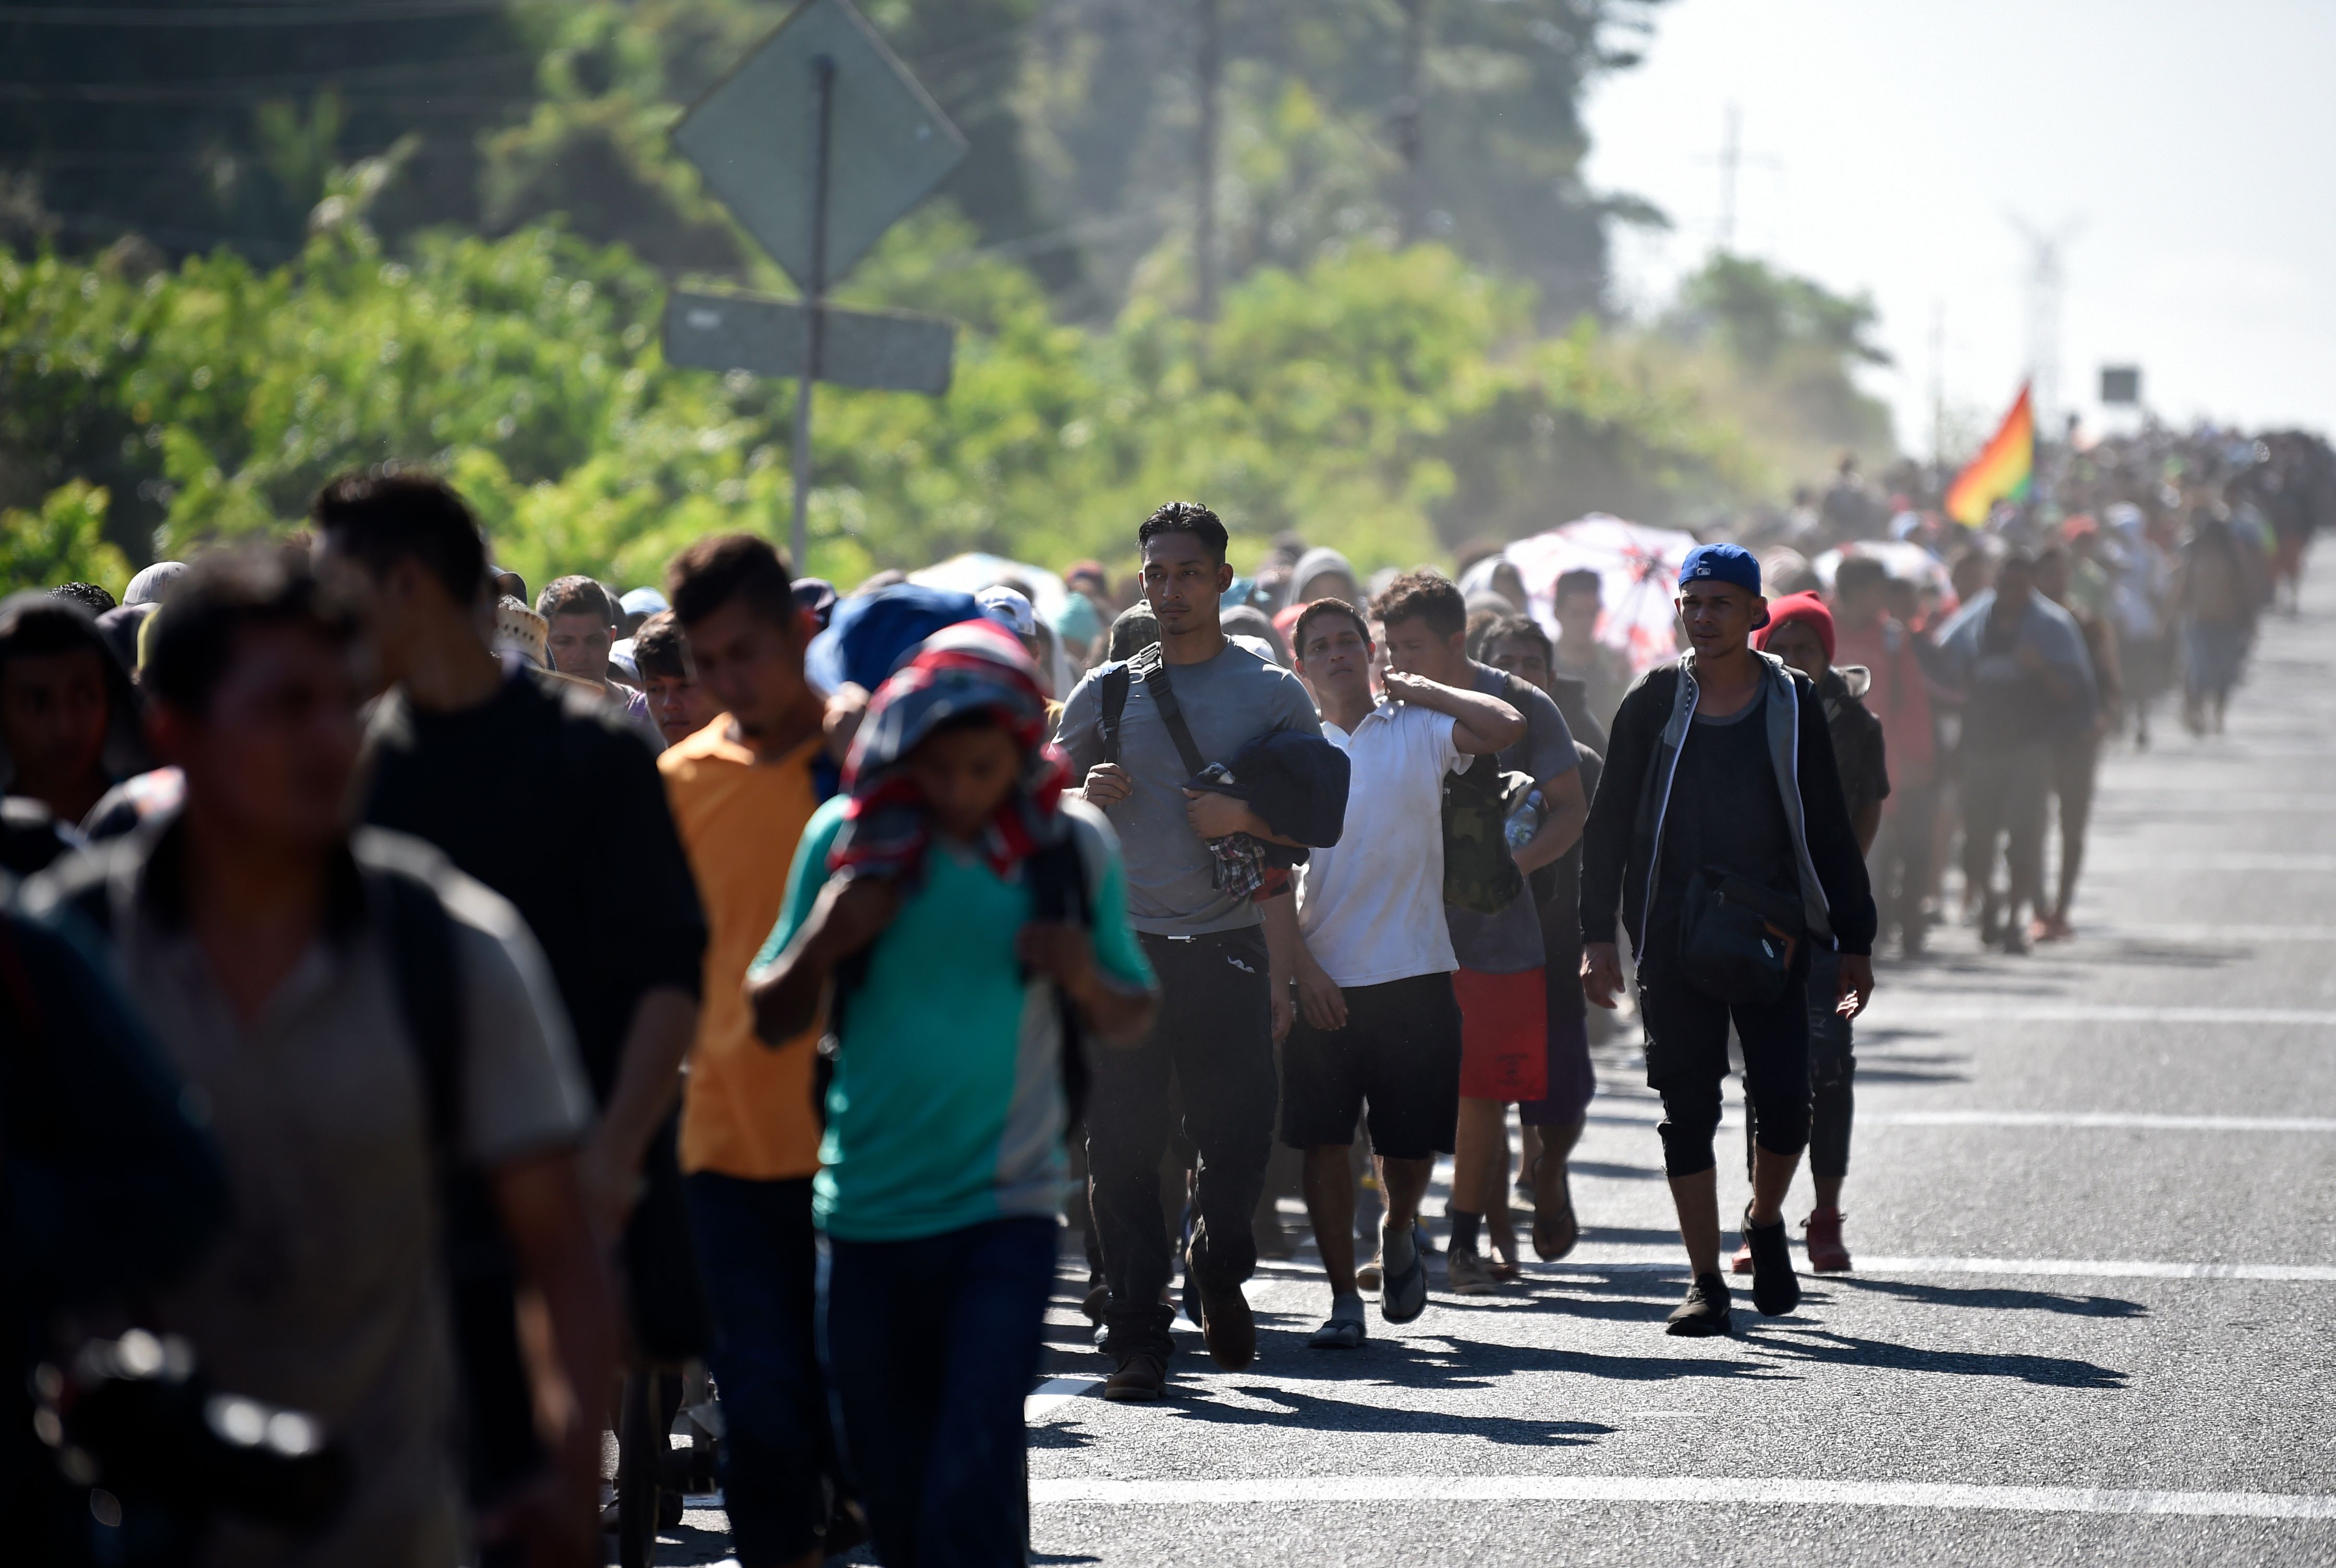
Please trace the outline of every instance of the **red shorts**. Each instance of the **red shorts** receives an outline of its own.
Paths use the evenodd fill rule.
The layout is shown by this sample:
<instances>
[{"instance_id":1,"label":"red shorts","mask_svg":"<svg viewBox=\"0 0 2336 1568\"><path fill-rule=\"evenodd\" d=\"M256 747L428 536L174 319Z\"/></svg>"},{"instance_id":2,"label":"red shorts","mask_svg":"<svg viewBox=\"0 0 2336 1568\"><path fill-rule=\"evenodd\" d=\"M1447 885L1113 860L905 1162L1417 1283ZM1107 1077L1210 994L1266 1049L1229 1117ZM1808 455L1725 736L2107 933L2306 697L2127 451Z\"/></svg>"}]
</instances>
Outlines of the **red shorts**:
<instances>
[{"instance_id":1,"label":"red shorts","mask_svg":"<svg viewBox=\"0 0 2336 1568\"><path fill-rule=\"evenodd\" d=\"M1548 1095L1547 993L1543 968L1494 974L1460 968L1452 978L1463 1017L1463 1048L1459 1093L1465 1098L1508 1102L1538 1101Z\"/></svg>"}]
</instances>

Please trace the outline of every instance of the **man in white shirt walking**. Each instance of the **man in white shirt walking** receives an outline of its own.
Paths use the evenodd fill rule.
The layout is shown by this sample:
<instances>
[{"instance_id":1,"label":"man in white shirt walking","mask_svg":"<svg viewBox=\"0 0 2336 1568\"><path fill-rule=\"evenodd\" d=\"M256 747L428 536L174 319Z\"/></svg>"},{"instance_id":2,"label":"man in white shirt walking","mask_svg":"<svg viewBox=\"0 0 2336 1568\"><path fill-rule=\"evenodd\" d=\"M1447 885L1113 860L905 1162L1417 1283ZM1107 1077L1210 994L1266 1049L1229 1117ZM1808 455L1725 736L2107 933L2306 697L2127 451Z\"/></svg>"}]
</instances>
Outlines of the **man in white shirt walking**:
<instances>
[{"instance_id":1,"label":"man in white shirt walking","mask_svg":"<svg viewBox=\"0 0 2336 1568\"><path fill-rule=\"evenodd\" d=\"M1450 976L1457 966L1443 910L1442 789L1444 777L1523 738L1524 719L1504 701L1394 671L1386 675L1387 702L1375 705L1369 681L1374 648L1360 613L1341 601L1310 605L1292 628L1299 671L1320 707L1324 736L1347 752L1352 767L1343 832L1338 846L1312 850L1299 884L1298 1016L1284 1050L1281 1140L1303 1151L1305 1199L1334 1297L1329 1321L1309 1341L1317 1349L1357 1348L1365 1339L1363 1305L1355 1281L1353 1191L1347 1153L1365 1108L1385 1195L1383 1317L1396 1324L1416 1319L1426 1302L1426 1272L1411 1232L1437 1155L1452 1153L1458 1106L1462 1022Z\"/></svg>"}]
</instances>

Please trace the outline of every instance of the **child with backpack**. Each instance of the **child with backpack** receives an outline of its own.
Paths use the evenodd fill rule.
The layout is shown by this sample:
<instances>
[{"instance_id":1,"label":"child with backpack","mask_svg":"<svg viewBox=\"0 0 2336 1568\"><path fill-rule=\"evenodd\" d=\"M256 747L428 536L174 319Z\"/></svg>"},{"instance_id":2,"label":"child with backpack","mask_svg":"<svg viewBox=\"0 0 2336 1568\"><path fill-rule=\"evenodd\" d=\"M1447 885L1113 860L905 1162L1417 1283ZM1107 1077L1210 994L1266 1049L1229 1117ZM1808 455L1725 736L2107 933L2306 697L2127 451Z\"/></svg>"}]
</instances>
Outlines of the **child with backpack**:
<instances>
[{"instance_id":1,"label":"child with backpack","mask_svg":"<svg viewBox=\"0 0 2336 1568\"><path fill-rule=\"evenodd\" d=\"M833 1064L813 1213L830 1245L821 1282L822 1349L838 1413L837 1437L884 1563L930 1558L945 1538L967 1560L1017 1561L1026 1539L1023 1402L1037 1367L1066 1167L1063 1136L1082 1077L1081 1035L1124 1041L1150 1025L1153 978L1128 921L1118 844L1102 813L1064 794L1068 770L1046 742L1046 702L1030 659L1010 633L977 620L939 631L870 700L836 796L813 816L797 851L782 916L748 978L759 1035L768 1042L791 1040L828 1000Z\"/></svg>"}]
</instances>

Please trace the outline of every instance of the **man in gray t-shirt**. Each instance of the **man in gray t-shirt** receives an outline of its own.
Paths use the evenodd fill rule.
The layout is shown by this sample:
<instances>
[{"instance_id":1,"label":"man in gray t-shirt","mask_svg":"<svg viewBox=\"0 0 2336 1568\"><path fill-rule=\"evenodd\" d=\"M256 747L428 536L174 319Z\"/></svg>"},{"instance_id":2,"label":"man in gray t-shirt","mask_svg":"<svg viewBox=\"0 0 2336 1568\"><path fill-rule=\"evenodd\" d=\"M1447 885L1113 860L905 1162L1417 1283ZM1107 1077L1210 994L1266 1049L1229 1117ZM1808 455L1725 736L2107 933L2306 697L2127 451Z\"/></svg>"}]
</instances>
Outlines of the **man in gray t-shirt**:
<instances>
[{"instance_id":1,"label":"man in gray t-shirt","mask_svg":"<svg viewBox=\"0 0 2336 1568\"><path fill-rule=\"evenodd\" d=\"M1276 1099L1271 965L1256 902L1222 890L1207 840L1241 833L1276 837L1243 801L1222 792L1186 792L1194 769L1183 759L1152 688L1163 675L1202 763L1228 762L1247 741L1285 729L1319 735L1319 721L1300 682L1221 630L1218 601L1231 581L1222 523L1206 507L1181 501L1163 506L1139 529L1146 595L1160 626L1160 671L1131 683L1119 721L1117 761L1104 760L1103 691L1113 665L1089 675L1068 699L1056 738L1078 771L1085 798L1110 816L1124 847L1130 916L1163 990L1158 1021L1141 1046L1094 1052L1086 1115L1093 1208L1107 1286L1105 1348L1115 1362L1105 1397L1119 1401L1157 1400L1164 1389L1173 1312L1161 1298L1173 1273L1157 1175L1177 1110L1200 1156L1193 1203L1198 1217L1185 1264L1209 1350L1220 1366L1239 1370L1254 1357L1255 1327L1241 1286L1256 1266L1251 1221L1265 1175Z\"/></svg>"},{"instance_id":2,"label":"man in gray t-shirt","mask_svg":"<svg viewBox=\"0 0 2336 1568\"><path fill-rule=\"evenodd\" d=\"M1514 854L1528 882L1506 907L1490 914L1446 904L1447 924L1460 969L1454 978L1463 1013L1464 1040L1447 1274L1455 1293L1487 1292L1515 1260L1507 1224L1505 1103L1540 1101L1548 1092L1552 1050L1540 918L1530 890L1530 874L1561 857L1577 841L1588 810L1571 732L1555 704L1543 692L1468 658L1465 650L1465 602L1456 586L1439 575L1422 571L1397 578L1374 605L1383 625L1391 666L1443 682L1500 696L1520 710L1527 721L1526 737L1500 754L1500 767L1533 776L1543 796L1545 815L1533 837ZM1559 1213L1536 1216L1536 1247L1552 1257L1570 1248L1573 1226ZM1478 1229L1489 1214L1498 1250L1510 1254L1497 1277L1477 1252ZM1562 1163L1574 1130L1546 1129L1544 1157ZM1537 1184L1536 1192L1551 1191L1554 1210L1563 1192Z\"/></svg>"},{"instance_id":3,"label":"man in gray t-shirt","mask_svg":"<svg viewBox=\"0 0 2336 1568\"><path fill-rule=\"evenodd\" d=\"M1260 906L1246 898L1229 898L1213 885L1215 858L1189 819L1185 767L1152 692L1152 681L1132 682L1120 721L1118 769L1125 777L1127 794L1105 807L1123 845L1131 921L1139 932L1160 936L1192 936L1258 924ZM1320 721L1299 677L1257 653L1250 644L1225 638L1218 653L1198 663L1172 664L1165 669L1178 708L1204 761L1226 761L1251 740L1287 729L1319 735ZM1102 671L1088 675L1071 693L1063 713L1056 740L1081 779L1104 762Z\"/></svg>"}]
</instances>

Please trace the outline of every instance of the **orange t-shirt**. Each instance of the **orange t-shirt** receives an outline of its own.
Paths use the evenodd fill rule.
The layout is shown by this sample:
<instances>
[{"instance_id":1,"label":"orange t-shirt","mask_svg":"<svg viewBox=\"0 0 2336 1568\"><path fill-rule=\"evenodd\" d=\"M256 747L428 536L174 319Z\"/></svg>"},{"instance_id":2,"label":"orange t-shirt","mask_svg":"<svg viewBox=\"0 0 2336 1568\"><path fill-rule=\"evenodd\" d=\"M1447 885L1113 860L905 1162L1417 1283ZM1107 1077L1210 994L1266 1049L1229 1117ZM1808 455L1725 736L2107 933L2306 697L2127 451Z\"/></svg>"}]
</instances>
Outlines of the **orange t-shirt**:
<instances>
[{"instance_id":1,"label":"orange t-shirt","mask_svg":"<svg viewBox=\"0 0 2336 1568\"><path fill-rule=\"evenodd\" d=\"M690 863L709 927L700 1019L689 1061L679 1139L679 1168L754 1179L804 1178L817 1173L820 1133L811 1099L817 1028L775 1050L755 1037L742 989L746 970L779 917L794 851L817 803L811 766L822 742L816 735L778 761L758 764L750 749L728 738L727 714L666 750L658 759L673 815Z\"/></svg>"}]
</instances>

